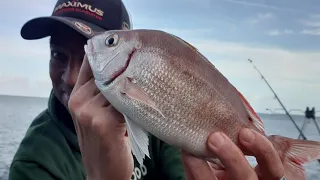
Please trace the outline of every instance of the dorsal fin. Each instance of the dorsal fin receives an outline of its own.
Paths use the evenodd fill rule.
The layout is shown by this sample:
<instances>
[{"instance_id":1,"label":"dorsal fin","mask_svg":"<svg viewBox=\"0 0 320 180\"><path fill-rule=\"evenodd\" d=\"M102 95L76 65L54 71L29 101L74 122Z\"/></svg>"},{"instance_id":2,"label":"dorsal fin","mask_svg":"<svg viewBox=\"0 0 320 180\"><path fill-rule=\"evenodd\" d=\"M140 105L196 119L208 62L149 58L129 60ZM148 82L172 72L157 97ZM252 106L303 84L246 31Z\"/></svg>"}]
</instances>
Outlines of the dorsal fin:
<instances>
[{"instance_id":1,"label":"dorsal fin","mask_svg":"<svg viewBox=\"0 0 320 180\"><path fill-rule=\"evenodd\" d=\"M192 49L196 51L197 51L199 50L192 45L181 38L172 34L171 35L183 42Z\"/></svg>"},{"instance_id":2,"label":"dorsal fin","mask_svg":"<svg viewBox=\"0 0 320 180\"><path fill-rule=\"evenodd\" d=\"M204 55L200 53L198 49L186 41L179 37L172 34L171 34L173 37L179 40L189 47L193 50L200 56L201 56L203 60L207 61L207 63L209 63L212 67L216 68L215 67Z\"/></svg>"},{"instance_id":3,"label":"dorsal fin","mask_svg":"<svg viewBox=\"0 0 320 180\"><path fill-rule=\"evenodd\" d=\"M256 113L249 103L241 93L237 90L238 93L242 102L244 105L248 113L250 118L251 118L253 123L261 132L265 133L264 126L263 122L262 121Z\"/></svg>"}]
</instances>

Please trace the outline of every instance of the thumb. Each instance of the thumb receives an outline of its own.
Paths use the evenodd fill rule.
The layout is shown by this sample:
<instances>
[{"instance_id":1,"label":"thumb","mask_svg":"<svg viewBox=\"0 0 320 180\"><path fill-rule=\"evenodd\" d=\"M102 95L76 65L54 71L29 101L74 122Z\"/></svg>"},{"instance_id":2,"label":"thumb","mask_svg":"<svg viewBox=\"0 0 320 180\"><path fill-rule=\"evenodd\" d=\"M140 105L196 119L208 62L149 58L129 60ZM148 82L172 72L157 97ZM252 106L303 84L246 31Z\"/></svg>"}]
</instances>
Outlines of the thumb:
<instances>
[{"instance_id":1,"label":"thumb","mask_svg":"<svg viewBox=\"0 0 320 180\"><path fill-rule=\"evenodd\" d=\"M215 157L217 157L221 162L225 169L225 171L232 175L235 179L243 179L243 177L250 177L247 175L254 176L255 172L254 171L242 152L235 143L233 143L231 139L226 135L223 133L219 132L215 132L210 135L208 139L208 144L209 148Z\"/></svg>"}]
</instances>

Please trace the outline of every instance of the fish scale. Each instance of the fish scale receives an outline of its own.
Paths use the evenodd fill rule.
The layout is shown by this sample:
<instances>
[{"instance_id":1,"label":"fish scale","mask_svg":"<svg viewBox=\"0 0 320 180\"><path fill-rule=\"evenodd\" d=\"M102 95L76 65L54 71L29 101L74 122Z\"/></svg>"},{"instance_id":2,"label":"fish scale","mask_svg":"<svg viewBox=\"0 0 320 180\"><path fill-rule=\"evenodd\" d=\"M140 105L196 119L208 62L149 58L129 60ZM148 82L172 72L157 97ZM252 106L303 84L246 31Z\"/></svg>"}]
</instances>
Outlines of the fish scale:
<instances>
[{"instance_id":1,"label":"fish scale","mask_svg":"<svg viewBox=\"0 0 320 180\"><path fill-rule=\"evenodd\" d=\"M151 96L151 98L158 99L159 99L159 104L163 104L165 108L167 104L168 105L172 102L170 97L168 98L155 97L150 94ZM175 127L179 129L183 127L187 128L182 130L185 132L188 132L187 129L188 126L184 126L183 124L179 123L179 121L175 121L173 122L169 122L164 124L164 127L166 127L169 125L167 124L176 125ZM146 81L148 81L147 77L152 77L156 75L156 73L151 73L155 71L148 71L151 74L145 73L146 71L142 71L146 79ZM179 117L179 112L178 114L168 114L167 120L176 119L178 115ZM163 131L170 134L171 136L170 132L166 132L171 129L169 128L167 128ZM155 80L153 84L156 85L158 84ZM155 87L155 94L157 94L156 91L157 91ZM192 131L190 127L189 129L189 132ZM160 128L163 124L159 124ZM159 78L155 78L153 79L157 79L161 80ZM159 118L158 120L155 122L159 122ZM182 133L180 132L176 133L178 134ZM160 87L159 89L164 89ZM161 98L163 100L160 100ZM148 114L143 114L146 115ZM182 135L184 136L183 133ZM172 132L174 132L173 130ZM172 135L174 135L173 133ZM166 100L168 101L165 101ZM161 132L161 129L160 130Z\"/></svg>"},{"instance_id":2,"label":"fish scale","mask_svg":"<svg viewBox=\"0 0 320 180\"><path fill-rule=\"evenodd\" d=\"M184 74L175 73L175 70L161 62L164 57L158 57L149 62L154 65L150 68L144 64L133 64L128 67L128 72L135 72L132 74L123 74L132 77L140 77L136 79L139 85L147 94L150 98L157 102L159 109L165 114L166 118L164 119L156 116L156 111L152 111L147 105L138 105L136 108L143 112L140 117L149 117L145 119L156 118L156 120L151 122L143 121L142 123L155 129L153 133L159 136L163 136L164 133L167 138L171 136L175 138L173 141L180 139L186 142L180 142L186 144L193 144L192 148L198 149L198 151L203 153L205 137L209 134L209 130L216 127L210 118L206 113L202 113L201 109L197 108L197 104L203 102L203 100L208 98L200 95L205 95L206 88L196 88L206 83L192 78L188 78L188 76ZM201 117L206 119L205 121L201 121L196 124L191 120ZM191 134L183 134L179 131L176 130L184 126L186 132L191 132ZM198 117L189 109L198 109L199 113ZM183 92L180 90L187 84L193 84L187 88L183 88ZM208 103L209 108L213 109L214 104ZM213 123L208 129L208 122ZM177 107L174 109L168 109L168 107ZM154 112L155 114L150 115L149 112ZM168 96L160 96L165 93ZM166 112L176 112L171 114L172 113L167 114ZM163 125L166 129L162 130ZM130 69L135 69L134 71L130 71ZM222 112L226 112L223 109ZM138 71L137 69L142 69Z\"/></svg>"},{"instance_id":3,"label":"fish scale","mask_svg":"<svg viewBox=\"0 0 320 180\"><path fill-rule=\"evenodd\" d=\"M151 134L171 145L181 149L197 157L222 165L219 161L215 160L207 148L207 139L210 134L219 131L227 135L238 146L238 135L241 129L245 127L255 131L266 137L274 147L283 164L286 180L306 180L303 165L320 157L320 142L294 139L276 135L267 136L264 132L263 123L243 95L194 47L182 39L168 33L156 30L115 30L101 33L88 40L85 50L98 88L113 107L123 114L126 123L130 145L133 154L141 165L145 157L150 158L148 136ZM246 156L247 151L243 151Z\"/></svg>"}]
</instances>

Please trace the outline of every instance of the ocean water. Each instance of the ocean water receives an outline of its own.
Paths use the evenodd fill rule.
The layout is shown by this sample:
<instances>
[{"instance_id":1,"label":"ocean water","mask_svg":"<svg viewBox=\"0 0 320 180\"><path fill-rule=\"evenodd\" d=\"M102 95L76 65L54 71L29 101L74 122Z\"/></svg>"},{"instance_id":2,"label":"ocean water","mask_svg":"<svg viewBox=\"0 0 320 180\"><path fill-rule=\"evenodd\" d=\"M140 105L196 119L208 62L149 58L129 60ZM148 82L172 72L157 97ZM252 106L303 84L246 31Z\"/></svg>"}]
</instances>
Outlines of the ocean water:
<instances>
[{"instance_id":1,"label":"ocean water","mask_svg":"<svg viewBox=\"0 0 320 180\"><path fill-rule=\"evenodd\" d=\"M4 180L8 179L8 169L14 154L16 151L19 144L31 122L37 115L47 107L47 99L45 98L24 97L6 96L0 96L0 180ZM276 114L278 115L259 114L264 122L267 134L277 134L293 138L297 138L299 134L297 130L287 116ZM320 163L315 161L305 166L308 180L320 180ZM306 125L304 132L308 139L313 140L320 141L320 136L312 121ZM300 128L304 120L304 116L292 116ZM257 164L254 158L249 157L248 159L252 165ZM319 125L320 121L318 121Z\"/></svg>"},{"instance_id":2,"label":"ocean water","mask_svg":"<svg viewBox=\"0 0 320 180\"><path fill-rule=\"evenodd\" d=\"M21 140L24 136L27 129L34 118L42 111L47 107L47 98L20 97L12 96L0 96L0 180L4 180L8 179L8 169L10 165L12 159L19 145Z\"/></svg>"}]
</instances>

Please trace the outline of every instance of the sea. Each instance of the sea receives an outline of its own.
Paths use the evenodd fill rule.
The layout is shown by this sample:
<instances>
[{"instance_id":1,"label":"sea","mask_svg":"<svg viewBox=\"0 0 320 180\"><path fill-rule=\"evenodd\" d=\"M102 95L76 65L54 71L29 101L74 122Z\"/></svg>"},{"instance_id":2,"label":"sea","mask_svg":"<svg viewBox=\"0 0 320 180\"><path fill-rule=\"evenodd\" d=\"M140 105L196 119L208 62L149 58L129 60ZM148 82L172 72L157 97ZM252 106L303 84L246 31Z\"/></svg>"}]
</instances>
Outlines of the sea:
<instances>
[{"instance_id":1,"label":"sea","mask_svg":"<svg viewBox=\"0 0 320 180\"><path fill-rule=\"evenodd\" d=\"M0 95L0 180L8 180L8 170L13 157L18 147L21 140L24 136L29 125L36 116L47 107L47 98L9 96L4 96ZM275 134L293 138L298 138L299 133L290 119L286 115L280 114L259 114L265 124L266 134L270 135ZM308 180L320 180L320 164L317 160L305 166ZM320 141L320 136L313 121L308 121L303 132L308 139L313 140ZM293 119L300 128L303 124L305 120L304 116L292 115ZM256 163L255 159L251 157L247 157L251 165L255 165ZM316 122L320 125L320 119Z\"/></svg>"}]
</instances>

